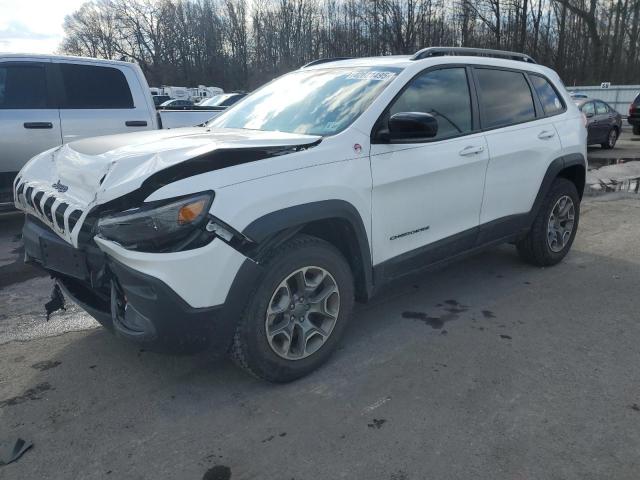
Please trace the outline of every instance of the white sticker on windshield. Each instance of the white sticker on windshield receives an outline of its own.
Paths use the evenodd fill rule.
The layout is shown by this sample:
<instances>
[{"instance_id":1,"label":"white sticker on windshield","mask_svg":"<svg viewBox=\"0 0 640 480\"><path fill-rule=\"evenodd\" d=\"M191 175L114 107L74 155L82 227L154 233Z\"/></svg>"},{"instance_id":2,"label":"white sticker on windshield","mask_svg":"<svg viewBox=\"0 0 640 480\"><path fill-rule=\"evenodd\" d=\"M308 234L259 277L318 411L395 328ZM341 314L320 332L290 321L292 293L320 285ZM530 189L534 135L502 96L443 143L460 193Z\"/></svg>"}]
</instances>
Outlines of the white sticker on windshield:
<instances>
[{"instance_id":1,"label":"white sticker on windshield","mask_svg":"<svg viewBox=\"0 0 640 480\"><path fill-rule=\"evenodd\" d=\"M554 104L557 109L561 109L562 107L562 105L559 99L555 97Z\"/></svg>"},{"instance_id":2,"label":"white sticker on windshield","mask_svg":"<svg viewBox=\"0 0 640 480\"><path fill-rule=\"evenodd\" d=\"M367 80L382 81L389 80L395 77L397 73L385 71L355 71L347 74L347 79Z\"/></svg>"}]
</instances>

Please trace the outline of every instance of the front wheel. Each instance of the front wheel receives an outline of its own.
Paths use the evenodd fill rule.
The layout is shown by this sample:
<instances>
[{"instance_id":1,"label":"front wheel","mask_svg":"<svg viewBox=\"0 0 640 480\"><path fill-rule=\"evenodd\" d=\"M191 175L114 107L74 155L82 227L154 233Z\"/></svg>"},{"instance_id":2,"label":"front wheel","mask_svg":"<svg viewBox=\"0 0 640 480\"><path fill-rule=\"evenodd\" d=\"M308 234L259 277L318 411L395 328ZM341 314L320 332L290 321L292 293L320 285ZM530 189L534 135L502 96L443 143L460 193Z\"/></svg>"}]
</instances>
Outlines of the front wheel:
<instances>
[{"instance_id":1,"label":"front wheel","mask_svg":"<svg viewBox=\"0 0 640 480\"><path fill-rule=\"evenodd\" d=\"M577 231L580 211L580 200L574 183L564 178L557 178L552 185L542 204L530 230L524 238L517 242L516 246L519 254L527 262L537 266L549 266L554 265L561 261L570 249Z\"/></svg>"},{"instance_id":2,"label":"front wheel","mask_svg":"<svg viewBox=\"0 0 640 480\"><path fill-rule=\"evenodd\" d=\"M612 128L609 132L607 138L607 140L603 143L601 145L603 149L612 149L614 148L618 138L618 132L616 128Z\"/></svg>"},{"instance_id":3,"label":"front wheel","mask_svg":"<svg viewBox=\"0 0 640 480\"><path fill-rule=\"evenodd\" d=\"M253 375L272 382L288 382L303 376L316 369L327 360L338 343L345 329L353 307L354 299L353 277L348 264L340 252L330 244L318 238L305 235L298 235L276 249L264 263L265 273L245 310L236 330L230 354L235 363Z\"/></svg>"}]
</instances>

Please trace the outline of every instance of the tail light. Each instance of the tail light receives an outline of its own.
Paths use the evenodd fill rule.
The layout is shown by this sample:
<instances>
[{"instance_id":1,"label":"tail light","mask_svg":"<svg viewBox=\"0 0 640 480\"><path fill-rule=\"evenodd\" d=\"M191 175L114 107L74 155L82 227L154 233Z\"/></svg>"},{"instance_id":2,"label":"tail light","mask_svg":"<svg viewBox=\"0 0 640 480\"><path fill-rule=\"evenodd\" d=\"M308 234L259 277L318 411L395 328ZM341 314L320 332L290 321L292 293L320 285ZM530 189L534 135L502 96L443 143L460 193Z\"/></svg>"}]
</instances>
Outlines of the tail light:
<instances>
[{"instance_id":1,"label":"tail light","mask_svg":"<svg viewBox=\"0 0 640 480\"><path fill-rule=\"evenodd\" d=\"M635 113L636 111L636 105L632 103L629 107L629 115L631 115Z\"/></svg>"}]
</instances>

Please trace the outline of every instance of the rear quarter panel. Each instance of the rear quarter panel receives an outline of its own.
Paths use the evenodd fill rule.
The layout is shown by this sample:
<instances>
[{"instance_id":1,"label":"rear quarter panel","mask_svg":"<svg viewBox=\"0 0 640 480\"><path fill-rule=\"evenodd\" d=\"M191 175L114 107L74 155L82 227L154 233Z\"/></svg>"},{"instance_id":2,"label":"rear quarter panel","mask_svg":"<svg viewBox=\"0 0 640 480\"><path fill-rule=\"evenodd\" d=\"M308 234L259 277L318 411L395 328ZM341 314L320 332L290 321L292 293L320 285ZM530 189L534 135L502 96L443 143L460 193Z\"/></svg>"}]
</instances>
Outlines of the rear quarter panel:
<instances>
[{"instance_id":1,"label":"rear quarter panel","mask_svg":"<svg viewBox=\"0 0 640 480\"><path fill-rule=\"evenodd\" d=\"M576 115L570 115L560 118L554 122L554 126L558 134L562 149L562 155L575 154L581 154L585 160L585 169L587 165L587 130L584 125L582 116L580 114Z\"/></svg>"}]
</instances>

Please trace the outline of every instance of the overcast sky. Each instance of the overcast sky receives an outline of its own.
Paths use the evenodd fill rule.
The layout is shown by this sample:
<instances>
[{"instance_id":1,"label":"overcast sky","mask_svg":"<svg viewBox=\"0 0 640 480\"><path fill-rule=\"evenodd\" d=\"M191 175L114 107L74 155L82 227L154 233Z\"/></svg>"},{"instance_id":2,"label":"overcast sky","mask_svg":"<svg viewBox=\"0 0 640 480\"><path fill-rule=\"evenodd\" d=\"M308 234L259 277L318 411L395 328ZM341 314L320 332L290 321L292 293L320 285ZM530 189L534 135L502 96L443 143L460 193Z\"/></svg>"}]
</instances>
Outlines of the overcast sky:
<instances>
[{"instance_id":1,"label":"overcast sky","mask_svg":"<svg viewBox=\"0 0 640 480\"><path fill-rule=\"evenodd\" d=\"M63 36L62 24L65 16L76 10L86 0L0 0L0 52L35 53L54 53L58 48Z\"/></svg>"}]
</instances>

